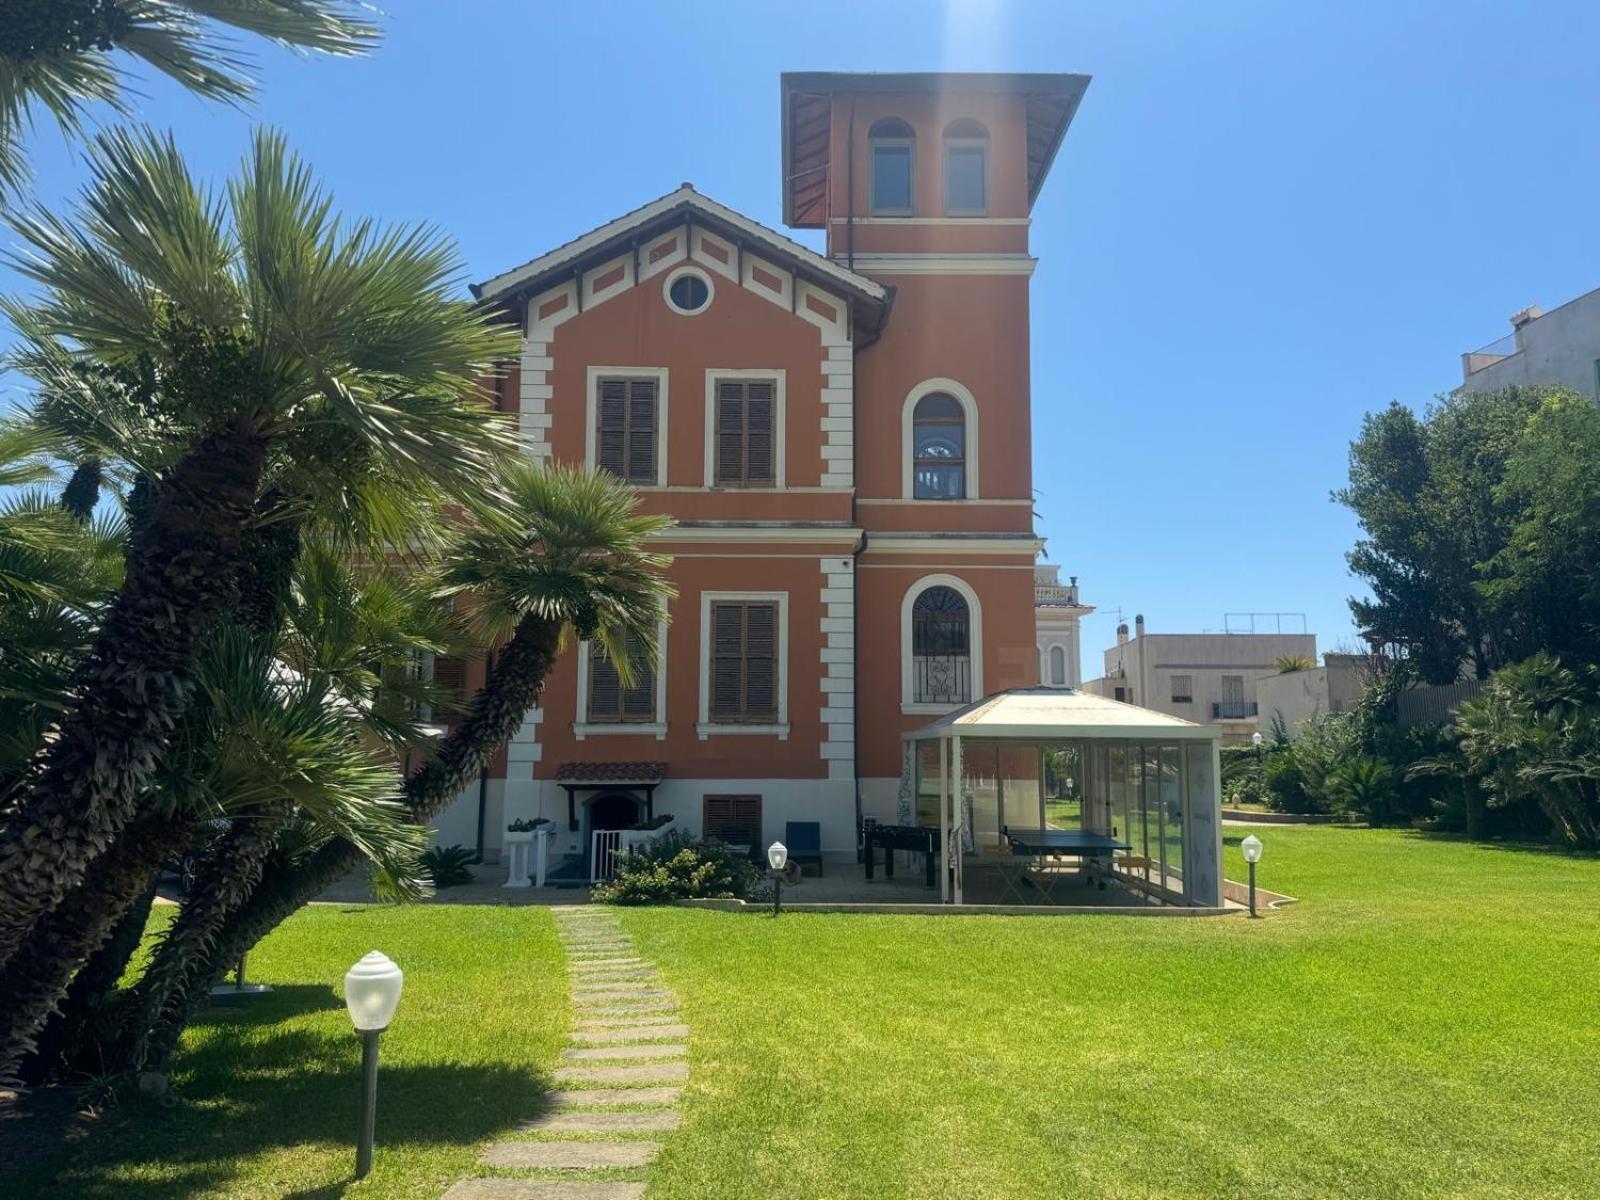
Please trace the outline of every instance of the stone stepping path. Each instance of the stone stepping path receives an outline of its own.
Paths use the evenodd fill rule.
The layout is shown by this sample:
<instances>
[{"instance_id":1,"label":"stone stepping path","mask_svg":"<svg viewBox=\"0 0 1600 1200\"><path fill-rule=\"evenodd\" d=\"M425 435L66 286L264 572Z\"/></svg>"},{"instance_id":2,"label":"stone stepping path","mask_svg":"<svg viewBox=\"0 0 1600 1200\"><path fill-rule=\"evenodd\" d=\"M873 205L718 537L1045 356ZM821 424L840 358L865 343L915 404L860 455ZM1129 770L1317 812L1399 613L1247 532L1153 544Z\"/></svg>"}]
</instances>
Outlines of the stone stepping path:
<instances>
[{"instance_id":1,"label":"stone stepping path","mask_svg":"<svg viewBox=\"0 0 1600 1200\"><path fill-rule=\"evenodd\" d=\"M688 1078L688 1026L682 1022L676 998L622 930L614 912L594 905L551 910L567 957L575 1023L553 1078L564 1087L545 1096L550 1109L519 1124L516 1137L494 1143L483 1152L481 1166L503 1174L457 1181L444 1195L444 1200L641 1200L647 1188L637 1175L654 1160L662 1147L650 1136L679 1128L682 1085Z\"/></svg>"}]
</instances>

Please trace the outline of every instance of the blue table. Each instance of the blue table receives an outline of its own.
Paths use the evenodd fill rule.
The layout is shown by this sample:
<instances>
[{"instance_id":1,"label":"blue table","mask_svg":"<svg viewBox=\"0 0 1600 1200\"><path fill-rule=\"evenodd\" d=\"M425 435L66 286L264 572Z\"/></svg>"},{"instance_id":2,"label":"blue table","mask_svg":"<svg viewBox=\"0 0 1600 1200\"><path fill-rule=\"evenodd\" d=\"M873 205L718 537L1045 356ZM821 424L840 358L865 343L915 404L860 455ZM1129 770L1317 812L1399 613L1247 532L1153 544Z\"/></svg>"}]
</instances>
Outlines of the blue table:
<instances>
[{"instance_id":1,"label":"blue table","mask_svg":"<svg viewBox=\"0 0 1600 1200\"><path fill-rule=\"evenodd\" d=\"M1107 872L1116 853L1130 851L1130 845L1111 835L1079 829L1029 828L1002 826L1001 835L1010 847L1012 860L1021 860L1021 864L1013 873L1003 873L1008 893L1025 902L1020 884L1030 866L1053 858L1074 858L1089 864L1104 862ZM1039 888L1047 898L1052 898L1053 883ZM1103 876L1098 883L1103 890L1105 883Z\"/></svg>"}]
</instances>

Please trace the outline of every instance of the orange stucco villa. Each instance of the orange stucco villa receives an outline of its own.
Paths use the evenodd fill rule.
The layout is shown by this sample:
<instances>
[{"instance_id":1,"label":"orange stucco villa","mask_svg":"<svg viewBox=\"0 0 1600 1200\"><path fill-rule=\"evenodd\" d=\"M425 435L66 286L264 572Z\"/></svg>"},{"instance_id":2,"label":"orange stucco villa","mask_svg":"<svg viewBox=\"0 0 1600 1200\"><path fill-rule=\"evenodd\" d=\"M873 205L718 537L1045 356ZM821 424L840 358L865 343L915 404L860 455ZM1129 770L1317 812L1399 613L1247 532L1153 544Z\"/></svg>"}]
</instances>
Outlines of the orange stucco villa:
<instances>
[{"instance_id":1,"label":"orange stucco villa","mask_svg":"<svg viewBox=\"0 0 1600 1200\"><path fill-rule=\"evenodd\" d=\"M788 74L782 78L782 214L792 228L825 230L826 254L820 254L684 185L473 289L523 329L522 357L498 384L498 405L517 416L530 456L615 471L639 488L645 508L678 519L663 544L679 594L660 633L661 669L628 690L586 645L563 655L519 734L487 775L440 819L440 839L499 852L507 821L542 816L556 823L555 853L584 856L591 834L670 812L688 832L745 827L763 845L794 820L819 821L825 854L854 857L860 818L894 819L902 771L902 734L987 693L1040 683L1036 637L1029 361L1029 214L1089 80L1074 74Z\"/></svg>"}]
</instances>

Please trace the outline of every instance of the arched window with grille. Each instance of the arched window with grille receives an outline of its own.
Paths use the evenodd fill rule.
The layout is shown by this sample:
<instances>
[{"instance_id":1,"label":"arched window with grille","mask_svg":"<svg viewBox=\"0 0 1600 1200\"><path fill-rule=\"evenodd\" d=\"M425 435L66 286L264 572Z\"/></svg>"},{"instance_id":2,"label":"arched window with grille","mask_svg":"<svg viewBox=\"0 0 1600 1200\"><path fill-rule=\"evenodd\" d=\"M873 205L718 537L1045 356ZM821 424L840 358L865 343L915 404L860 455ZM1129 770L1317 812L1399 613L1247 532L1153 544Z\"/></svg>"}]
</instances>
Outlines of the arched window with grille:
<instances>
[{"instance_id":1,"label":"arched window with grille","mask_svg":"<svg viewBox=\"0 0 1600 1200\"><path fill-rule=\"evenodd\" d=\"M967 498L967 435L965 410L953 396L939 391L924 396L916 402L912 422L913 499L958 500Z\"/></svg>"},{"instance_id":2,"label":"arched window with grille","mask_svg":"<svg viewBox=\"0 0 1600 1200\"><path fill-rule=\"evenodd\" d=\"M971 615L966 599L953 588L940 585L926 588L917 597L912 610L913 698L914 703L959 705L972 700L972 656Z\"/></svg>"}]
</instances>

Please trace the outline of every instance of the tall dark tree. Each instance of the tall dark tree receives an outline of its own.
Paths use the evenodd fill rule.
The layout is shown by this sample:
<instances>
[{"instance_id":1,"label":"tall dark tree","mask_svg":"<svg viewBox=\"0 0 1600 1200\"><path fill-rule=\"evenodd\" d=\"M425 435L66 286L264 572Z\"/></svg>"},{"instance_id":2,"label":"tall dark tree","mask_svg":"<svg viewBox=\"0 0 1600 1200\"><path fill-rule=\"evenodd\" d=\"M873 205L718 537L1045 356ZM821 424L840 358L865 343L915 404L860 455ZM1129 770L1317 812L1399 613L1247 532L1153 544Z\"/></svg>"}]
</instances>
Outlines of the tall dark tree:
<instances>
[{"instance_id":1,"label":"tall dark tree","mask_svg":"<svg viewBox=\"0 0 1600 1200\"><path fill-rule=\"evenodd\" d=\"M1582 652L1582 646L1563 639L1562 630L1586 626L1591 656L1593 624L1569 606L1584 587L1594 587L1600 568L1592 554L1594 523L1584 535L1567 518L1576 515L1547 480L1592 478L1600 469L1593 441L1575 435L1594 415L1593 401L1559 389L1513 388L1493 393L1462 393L1443 398L1420 416L1398 403L1367 417L1350 453L1350 483L1334 497L1355 511L1364 535L1348 557L1352 572L1368 584L1372 598L1350 600L1355 619L1376 641L1401 647L1425 682L1450 682L1464 674L1480 677L1543 648ZM1578 569L1564 588L1555 585L1563 569Z\"/></svg>"}]
</instances>

